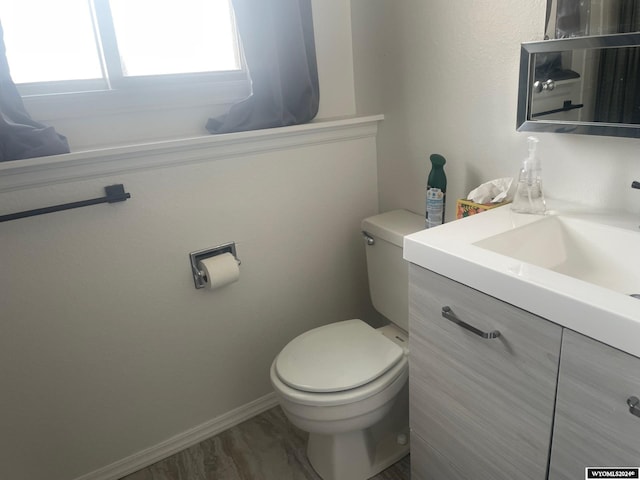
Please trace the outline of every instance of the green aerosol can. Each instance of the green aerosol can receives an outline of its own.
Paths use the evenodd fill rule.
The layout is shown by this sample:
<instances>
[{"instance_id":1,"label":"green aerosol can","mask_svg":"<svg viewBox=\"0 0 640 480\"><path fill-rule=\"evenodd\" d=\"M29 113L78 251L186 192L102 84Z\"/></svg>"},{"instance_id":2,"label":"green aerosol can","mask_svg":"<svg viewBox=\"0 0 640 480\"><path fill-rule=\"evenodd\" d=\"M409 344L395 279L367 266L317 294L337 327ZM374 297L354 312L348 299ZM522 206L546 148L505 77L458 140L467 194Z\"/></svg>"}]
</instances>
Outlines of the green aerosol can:
<instances>
[{"instance_id":1,"label":"green aerosol can","mask_svg":"<svg viewBox=\"0 0 640 480\"><path fill-rule=\"evenodd\" d=\"M446 160L441 154L432 154L430 157L432 167L427 179L426 200L426 228L430 228L444 223L445 215L446 194L447 180L444 168Z\"/></svg>"}]
</instances>

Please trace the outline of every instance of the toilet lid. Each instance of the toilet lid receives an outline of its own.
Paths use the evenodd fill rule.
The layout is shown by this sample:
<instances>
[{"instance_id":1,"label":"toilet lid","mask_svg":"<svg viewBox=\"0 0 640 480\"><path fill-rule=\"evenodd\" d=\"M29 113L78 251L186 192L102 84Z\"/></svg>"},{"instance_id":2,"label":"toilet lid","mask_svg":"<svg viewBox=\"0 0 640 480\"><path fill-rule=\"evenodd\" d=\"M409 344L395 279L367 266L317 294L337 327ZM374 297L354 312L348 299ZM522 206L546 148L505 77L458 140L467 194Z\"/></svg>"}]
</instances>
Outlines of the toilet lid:
<instances>
[{"instance_id":1,"label":"toilet lid","mask_svg":"<svg viewBox=\"0 0 640 480\"><path fill-rule=\"evenodd\" d=\"M275 367L278 377L286 384L295 389L311 392L338 392L358 387L374 380L391 368L403 357L404 352L402 348L362 321L357 319L339 322L314 329L299 336L286 345L276 359Z\"/></svg>"}]
</instances>

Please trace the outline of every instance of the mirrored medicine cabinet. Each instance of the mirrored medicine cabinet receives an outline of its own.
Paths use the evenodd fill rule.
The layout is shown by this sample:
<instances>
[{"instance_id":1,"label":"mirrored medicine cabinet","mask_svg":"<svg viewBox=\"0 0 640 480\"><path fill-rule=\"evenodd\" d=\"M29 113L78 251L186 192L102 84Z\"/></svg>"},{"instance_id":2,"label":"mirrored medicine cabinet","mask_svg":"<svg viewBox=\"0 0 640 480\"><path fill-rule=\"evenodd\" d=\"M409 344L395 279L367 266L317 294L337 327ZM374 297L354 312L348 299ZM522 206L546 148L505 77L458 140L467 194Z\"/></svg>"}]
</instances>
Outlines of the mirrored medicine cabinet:
<instances>
[{"instance_id":1,"label":"mirrored medicine cabinet","mask_svg":"<svg viewBox=\"0 0 640 480\"><path fill-rule=\"evenodd\" d=\"M640 138L640 0L548 0L546 36L554 39L521 44L517 122L518 131L569 133Z\"/></svg>"}]
</instances>

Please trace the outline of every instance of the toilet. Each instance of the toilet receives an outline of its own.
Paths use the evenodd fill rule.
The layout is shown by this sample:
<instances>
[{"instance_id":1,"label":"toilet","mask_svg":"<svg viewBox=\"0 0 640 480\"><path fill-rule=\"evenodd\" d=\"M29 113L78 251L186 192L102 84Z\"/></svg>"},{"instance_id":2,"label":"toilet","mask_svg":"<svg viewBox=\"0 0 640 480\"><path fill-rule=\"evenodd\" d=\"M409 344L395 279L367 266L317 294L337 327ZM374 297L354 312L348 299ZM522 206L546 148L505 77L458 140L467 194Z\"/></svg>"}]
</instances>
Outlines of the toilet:
<instances>
[{"instance_id":1,"label":"toilet","mask_svg":"<svg viewBox=\"0 0 640 480\"><path fill-rule=\"evenodd\" d=\"M271 383L287 418L297 427L309 433L307 455L310 463L323 480L364 480L374 476L409 453L408 388L408 265L402 255L403 236L424 229L424 217L401 209L366 218L361 224L365 241L370 293L374 308L390 321L389 325L376 329L359 319L340 321L310 330L291 340L274 359L270 372Z\"/></svg>"}]
</instances>

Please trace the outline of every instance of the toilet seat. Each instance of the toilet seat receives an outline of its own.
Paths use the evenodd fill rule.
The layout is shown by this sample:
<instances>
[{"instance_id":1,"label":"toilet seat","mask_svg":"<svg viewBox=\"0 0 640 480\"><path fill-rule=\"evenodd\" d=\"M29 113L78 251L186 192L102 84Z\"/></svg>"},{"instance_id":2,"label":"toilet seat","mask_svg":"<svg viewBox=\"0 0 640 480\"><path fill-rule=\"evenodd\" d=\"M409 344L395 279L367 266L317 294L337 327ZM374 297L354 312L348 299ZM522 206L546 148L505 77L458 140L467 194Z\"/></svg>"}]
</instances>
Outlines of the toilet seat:
<instances>
[{"instance_id":1,"label":"toilet seat","mask_svg":"<svg viewBox=\"0 0 640 480\"><path fill-rule=\"evenodd\" d=\"M394 367L404 356L404 350L361 320L355 319L326 325L309 331L295 338L285 346L274 362L277 375L282 382L295 390L316 393L336 393L354 389L367 384L379 378L386 372Z\"/></svg>"},{"instance_id":2,"label":"toilet seat","mask_svg":"<svg viewBox=\"0 0 640 480\"><path fill-rule=\"evenodd\" d=\"M305 333L290 342L272 363L270 371L272 385L284 399L295 404L313 406L338 406L356 403L388 390L390 392L405 383L408 377L408 358L405 350L379 332L360 320L349 320L328 325ZM324 352L333 352L334 348L320 348L326 339L325 335L338 337L338 343L344 343L343 362L354 352L360 352L366 361L371 361L374 366L370 370L365 367L361 371L353 365L350 373L334 382L330 377L342 377L346 364L338 362L338 368L333 364L333 371L328 366L312 362L322 358ZM329 391L314 391L309 389L327 388L330 383L343 385L339 390ZM309 376L319 383L310 380L302 381L304 375L314 370L323 372L315 376ZM291 383L302 383L304 388L295 388ZM291 375L286 382L281 376ZM373 379L371 372L379 372ZM355 331L360 333L356 336L352 335ZM362 383L367 377L369 381Z\"/></svg>"},{"instance_id":3,"label":"toilet seat","mask_svg":"<svg viewBox=\"0 0 640 480\"><path fill-rule=\"evenodd\" d=\"M398 388L405 384L408 378L408 357L404 354L399 362L381 376L369 383L353 389L337 392L321 393L298 390L290 387L281 381L275 370L276 359L272 364L270 374L272 386L283 399L294 404L318 407L332 407L343 406L360 402L388 390L390 398L397 393Z\"/></svg>"}]
</instances>

